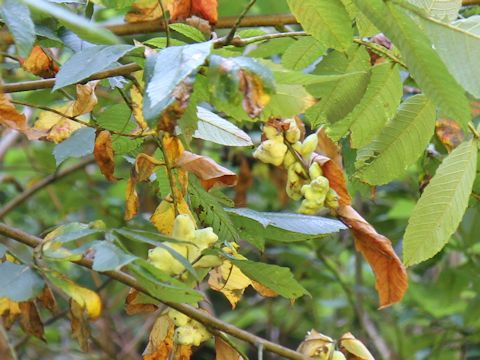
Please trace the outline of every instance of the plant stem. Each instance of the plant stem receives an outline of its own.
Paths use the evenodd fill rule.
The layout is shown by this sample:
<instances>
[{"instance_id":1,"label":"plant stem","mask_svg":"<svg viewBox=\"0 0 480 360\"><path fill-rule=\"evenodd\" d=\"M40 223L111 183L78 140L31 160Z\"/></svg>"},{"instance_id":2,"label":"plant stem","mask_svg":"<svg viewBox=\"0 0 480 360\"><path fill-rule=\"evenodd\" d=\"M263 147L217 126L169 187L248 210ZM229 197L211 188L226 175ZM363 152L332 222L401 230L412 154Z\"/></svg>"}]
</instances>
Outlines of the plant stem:
<instances>
[{"instance_id":1,"label":"plant stem","mask_svg":"<svg viewBox=\"0 0 480 360\"><path fill-rule=\"evenodd\" d=\"M176 188L173 171L172 166L163 142L163 133L154 139L156 142L163 155L168 178L171 190L171 194L175 215L175 217L179 215L178 205L178 201L175 187Z\"/></svg>"},{"instance_id":2,"label":"plant stem","mask_svg":"<svg viewBox=\"0 0 480 360\"><path fill-rule=\"evenodd\" d=\"M158 3L160 7L162 12L162 16L164 24L164 26L166 34L166 47L169 47L170 45L170 32L169 23L162 0L158 0Z\"/></svg>"},{"instance_id":3,"label":"plant stem","mask_svg":"<svg viewBox=\"0 0 480 360\"><path fill-rule=\"evenodd\" d=\"M246 15L252 6L255 4L256 0L250 0L249 4L248 4L239 16L227 35L225 39L225 43L226 45L230 44L235 35L236 32L242 20Z\"/></svg>"},{"instance_id":4,"label":"plant stem","mask_svg":"<svg viewBox=\"0 0 480 360\"><path fill-rule=\"evenodd\" d=\"M245 330L239 328L216 318L206 312L189 305L177 303L166 302L159 299L146 288L138 283L136 279L127 273L120 271L107 271L102 274L139 291L176 310L199 322L210 328L214 328L258 347L261 344L266 351L275 353L288 359L299 360L306 360L305 356L295 351L257 336ZM33 248L41 245L42 239L33 235L24 232L0 222L0 234ZM81 260L71 261L73 263L92 270L93 261L83 257Z\"/></svg>"},{"instance_id":5,"label":"plant stem","mask_svg":"<svg viewBox=\"0 0 480 360\"><path fill-rule=\"evenodd\" d=\"M367 41L360 39L354 39L353 41L358 44L368 48L380 55L386 57L395 63L399 64L401 66L406 69L407 69L407 65L389 51L384 47L380 45Z\"/></svg>"}]
</instances>

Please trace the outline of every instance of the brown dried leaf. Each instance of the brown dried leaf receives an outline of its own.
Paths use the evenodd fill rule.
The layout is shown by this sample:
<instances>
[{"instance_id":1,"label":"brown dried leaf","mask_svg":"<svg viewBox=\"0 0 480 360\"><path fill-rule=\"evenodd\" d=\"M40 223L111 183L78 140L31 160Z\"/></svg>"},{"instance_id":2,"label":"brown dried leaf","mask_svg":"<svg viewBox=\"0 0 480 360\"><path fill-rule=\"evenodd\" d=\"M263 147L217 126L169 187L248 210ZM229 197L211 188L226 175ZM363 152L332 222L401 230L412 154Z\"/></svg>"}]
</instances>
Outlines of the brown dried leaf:
<instances>
[{"instance_id":1,"label":"brown dried leaf","mask_svg":"<svg viewBox=\"0 0 480 360\"><path fill-rule=\"evenodd\" d=\"M222 264L209 272L210 276L208 282L211 289L222 292L231 304L233 309L241 298L246 288L252 284L251 280L245 275L241 271L238 267L234 265L228 260L224 260Z\"/></svg>"},{"instance_id":2,"label":"brown dried leaf","mask_svg":"<svg viewBox=\"0 0 480 360\"><path fill-rule=\"evenodd\" d=\"M165 314L158 317L155 322L149 336L149 341L145 350L144 349L143 358L145 360L163 360L168 359L170 353L173 349L174 324L168 315Z\"/></svg>"},{"instance_id":3,"label":"brown dried leaf","mask_svg":"<svg viewBox=\"0 0 480 360\"><path fill-rule=\"evenodd\" d=\"M193 16L196 16L206 20L212 25L216 23L218 19L218 15L217 8L218 7L217 0L174 0L172 5L170 9L171 15L171 20L175 21L178 20L184 20Z\"/></svg>"},{"instance_id":4,"label":"brown dried leaf","mask_svg":"<svg viewBox=\"0 0 480 360\"><path fill-rule=\"evenodd\" d=\"M31 335L37 337L42 340L45 341L43 336L44 332L43 324L41 320L36 306L32 300L28 302L19 302L19 308L21 312L20 320L20 324L22 328L26 333Z\"/></svg>"},{"instance_id":5,"label":"brown dried leaf","mask_svg":"<svg viewBox=\"0 0 480 360\"><path fill-rule=\"evenodd\" d=\"M175 217L176 217L174 205L171 196L169 196L159 204L155 211L152 215L150 219L152 223L157 229L160 232L166 235L171 235L173 229L173 225ZM186 214L190 216L195 223L193 216L185 200L179 191L176 195L178 204L177 205L179 214Z\"/></svg>"},{"instance_id":6,"label":"brown dried leaf","mask_svg":"<svg viewBox=\"0 0 480 360\"><path fill-rule=\"evenodd\" d=\"M261 295L264 297L275 297L279 295L274 291L267 287L253 280L251 280L251 284L254 289Z\"/></svg>"},{"instance_id":7,"label":"brown dried leaf","mask_svg":"<svg viewBox=\"0 0 480 360\"><path fill-rule=\"evenodd\" d=\"M179 167L186 171L194 173L201 181L203 187L207 190L218 184L221 184L227 186L234 186L237 182L237 175L228 169L216 163L215 161L208 157L192 153L188 151L184 151L180 158L176 161L176 167Z\"/></svg>"},{"instance_id":8,"label":"brown dried leaf","mask_svg":"<svg viewBox=\"0 0 480 360\"><path fill-rule=\"evenodd\" d=\"M263 109L267 104L270 100L270 96L265 92L264 86L262 81L259 77L255 75L245 71L240 71L240 91L243 91L244 97L242 103L244 109L251 118L255 118L259 116Z\"/></svg>"},{"instance_id":9,"label":"brown dried leaf","mask_svg":"<svg viewBox=\"0 0 480 360\"><path fill-rule=\"evenodd\" d=\"M53 293L49 286L45 286L42 292L37 298L42 304L48 310L53 313L55 312L57 308L57 304Z\"/></svg>"},{"instance_id":10,"label":"brown dried leaf","mask_svg":"<svg viewBox=\"0 0 480 360\"><path fill-rule=\"evenodd\" d=\"M345 354L349 360L375 360L374 358L367 348L361 341L357 339L350 333L346 333L341 337L339 341L339 345L341 349Z\"/></svg>"},{"instance_id":11,"label":"brown dried leaf","mask_svg":"<svg viewBox=\"0 0 480 360\"><path fill-rule=\"evenodd\" d=\"M326 132L325 127L321 127L317 132L318 143L317 147L316 152L329 158L337 164L341 168L343 167L342 162L341 150L340 146L327 136Z\"/></svg>"},{"instance_id":12,"label":"brown dried leaf","mask_svg":"<svg viewBox=\"0 0 480 360\"><path fill-rule=\"evenodd\" d=\"M372 268L375 274L376 280L375 285L380 298L380 308L384 308L401 300L406 292L408 285L408 277L404 266L392 247L390 240L376 231L367 221L350 206L340 206L337 211L338 215L346 225L350 227L354 237L357 250L361 252Z\"/></svg>"},{"instance_id":13,"label":"brown dried leaf","mask_svg":"<svg viewBox=\"0 0 480 360\"><path fill-rule=\"evenodd\" d=\"M239 157L240 164L239 168L238 181L235 187L235 195L234 199L235 207L247 207L247 194L248 190L253 184L253 178L249 163L247 157L242 154Z\"/></svg>"},{"instance_id":14,"label":"brown dried leaf","mask_svg":"<svg viewBox=\"0 0 480 360\"><path fill-rule=\"evenodd\" d=\"M126 204L124 218L125 220L129 220L131 219L137 214L139 206L139 199L135 187L136 182L135 179L130 176L130 177L127 184L126 191Z\"/></svg>"},{"instance_id":15,"label":"brown dried leaf","mask_svg":"<svg viewBox=\"0 0 480 360\"><path fill-rule=\"evenodd\" d=\"M18 303L10 300L10 299L4 297L0 299L0 315L2 318L4 327L8 330L13 324L20 315L21 311Z\"/></svg>"},{"instance_id":16,"label":"brown dried leaf","mask_svg":"<svg viewBox=\"0 0 480 360\"><path fill-rule=\"evenodd\" d=\"M322 359L330 359L331 354L334 350L334 340L331 338L316 331L313 328L307 335L304 340L296 350L309 358Z\"/></svg>"},{"instance_id":17,"label":"brown dried leaf","mask_svg":"<svg viewBox=\"0 0 480 360\"><path fill-rule=\"evenodd\" d=\"M11 103L9 98L6 94L0 93L0 124L13 129L17 130L22 133L26 135L29 140L36 140L46 135L46 132L37 130L30 127L27 122L25 115L18 112L13 104Z\"/></svg>"},{"instance_id":18,"label":"brown dried leaf","mask_svg":"<svg viewBox=\"0 0 480 360\"><path fill-rule=\"evenodd\" d=\"M89 344L90 330L86 312L82 306L74 300L72 298L70 301L70 309L69 313L71 322L72 337L76 339L79 343L81 349L85 352L89 352Z\"/></svg>"},{"instance_id":19,"label":"brown dried leaf","mask_svg":"<svg viewBox=\"0 0 480 360\"><path fill-rule=\"evenodd\" d=\"M191 358L192 352L192 345L184 345L180 344L182 345L176 345L175 350L173 357L173 360L188 360Z\"/></svg>"},{"instance_id":20,"label":"brown dried leaf","mask_svg":"<svg viewBox=\"0 0 480 360\"><path fill-rule=\"evenodd\" d=\"M322 168L323 174L329 181L330 187L337 193L339 197L339 201L340 205L351 205L351 198L347 190L345 175L341 167L334 161L326 156L320 155L314 153L312 158L312 162L316 162L320 164Z\"/></svg>"},{"instance_id":21,"label":"brown dried leaf","mask_svg":"<svg viewBox=\"0 0 480 360\"><path fill-rule=\"evenodd\" d=\"M188 105L188 101L193 90L193 85L194 79L190 77L180 83L174 90L172 95L176 100L164 110L161 114L157 123L157 131L164 131L170 134L175 134L175 128L179 119L182 117L186 110Z\"/></svg>"},{"instance_id":22,"label":"brown dried leaf","mask_svg":"<svg viewBox=\"0 0 480 360\"><path fill-rule=\"evenodd\" d=\"M103 130L97 134L95 143L94 152L94 157L96 162L99 167L101 172L107 180L112 182L118 180L114 175L115 166L114 157L112 146L112 139L111 134L108 130Z\"/></svg>"},{"instance_id":23,"label":"brown dried leaf","mask_svg":"<svg viewBox=\"0 0 480 360\"><path fill-rule=\"evenodd\" d=\"M54 78L59 70L58 66L48 54L39 46L34 46L29 56L25 59L20 61L21 65L25 70L43 78Z\"/></svg>"},{"instance_id":24,"label":"brown dried leaf","mask_svg":"<svg viewBox=\"0 0 480 360\"><path fill-rule=\"evenodd\" d=\"M179 138L175 136L173 136L169 134L165 134L163 138L163 144L167 158L170 164L175 164L177 161L181 156L184 151L184 147Z\"/></svg>"},{"instance_id":25,"label":"brown dried leaf","mask_svg":"<svg viewBox=\"0 0 480 360\"><path fill-rule=\"evenodd\" d=\"M215 337L215 342L216 360L243 360L243 357L234 349L228 344L225 342L219 337Z\"/></svg>"},{"instance_id":26,"label":"brown dried leaf","mask_svg":"<svg viewBox=\"0 0 480 360\"><path fill-rule=\"evenodd\" d=\"M140 313L150 313L156 311L159 307L154 304L148 304L139 302L137 298L140 293L134 288L130 289L125 301L125 310L128 315L132 315Z\"/></svg>"},{"instance_id":27,"label":"brown dried leaf","mask_svg":"<svg viewBox=\"0 0 480 360\"><path fill-rule=\"evenodd\" d=\"M438 119L436 122L435 129L437 137L444 146L450 152L465 140L465 135L460 125L455 121L448 119Z\"/></svg>"}]
</instances>

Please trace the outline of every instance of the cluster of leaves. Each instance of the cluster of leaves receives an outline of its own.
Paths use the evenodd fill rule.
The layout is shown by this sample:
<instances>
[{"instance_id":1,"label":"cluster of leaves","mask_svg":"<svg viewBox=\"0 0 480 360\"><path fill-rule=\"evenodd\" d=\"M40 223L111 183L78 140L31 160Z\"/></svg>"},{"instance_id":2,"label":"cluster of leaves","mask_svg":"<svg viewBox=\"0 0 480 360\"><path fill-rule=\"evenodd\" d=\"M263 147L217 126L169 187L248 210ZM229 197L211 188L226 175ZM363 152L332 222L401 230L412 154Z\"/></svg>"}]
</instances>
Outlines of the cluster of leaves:
<instances>
[{"instance_id":1,"label":"cluster of leaves","mask_svg":"<svg viewBox=\"0 0 480 360\"><path fill-rule=\"evenodd\" d=\"M55 157L54 165L47 159L49 170L69 160L91 155L114 193L110 197L120 211L102 214L111 204L90 204L98 216L67 220L45 236L42 245L27 256L17 253L15 247L2 248L0 312L8 329L18 317L25 332L43 339L44 331L37 304L41 304L54 315L59 312L52 289L68 299L72 333L84 351L89 349L89 321L101 317L102 300L96 292L78 283L70 263L83 259L93 259L92 270L102 273L122 269L131 273L148 294L132 291L125 300L128 314L156 311L162 302L197 304L204 299L203 286L223 293L234 308L250 285L263 297L281 296L291 301L308 294L318 296L310 271L295 267L318 260L304 255L305 248L315 251L340 285L348 289L332 262L324 257L320 239L350 228L356 247L373 270L381 308L403 299L408 286L406 267L428 260L440 253L460 225L469 204L476 205L478 139L476 99L480 98L480 71L475 61L480 57L479 15L459 19L460 10L469 15L456 1L376 0L289 0L285 3L305 31L287 32L251 28L222 36L211 35L218 18L216 1L171 1L95 0L83 5L58 5L42 0L2 1L0 14L16 46L5 46L6 55L19 61L4 63L4 73L11 78L36 76L53 80L53 91L11 96L0 92L0 125L17 130L31 140L42 140L55 145L41 145ZM282 163L286 148L301 170L315 163L339 198L339 206L332 207L331 220L323 210L314 216L238 208L217 188L235 186L236 199L247 199L246 191L251 185L251 147L258 139L259 123L277 124ZM352 207L352 194L366 194L370 186L387 185L411 176L413 167L423 179L411 181L414 196L422 192L411 213L404 234L393 234L404 252L402 261L388 239ZM222 262L198 269L194 260L177 252L175 244L185 239L174 236L174 223L179 214L187 215L200 228L211 227L220 239L211 247L202 249L200 257L217 256ZM127 22L153 20L165 22L166 37L140 37L127 44L108 29L86 19L93 16L98 18L124 14ZM143 358L191 357L191 346L176 348L173 322L164 314L156 320ZM287 141L289 123L299 124L301 139L308 133L319 141L314 154L305 157ZM145 251L152 247L165 249L186 271L174 274L146 259ZM238 351L216 337L217 356L225 352L240 358ZM219 164L224 160L240 159L239 174ZM342 352L363 360L371 358L369 351L358 354L341 346ZM24 106L38 111L34 123L17 106ZM348 291L347 297L360 321L366 320ZM285 171L262 168L278 172L281 194L285 193ZM288 267L276 265L283 262L291 266L295 274L307 277L300 283ZM309 356L324 358L308 349L297 350ZM420 298L419 289L414 286L412 297ZM381 186L379 197L390 193ZM19 222L12 211L11 221ZM469 295L478 303L478 294ZM441 150L431 148L434 141Z\"/></svg>"}]
</instances>

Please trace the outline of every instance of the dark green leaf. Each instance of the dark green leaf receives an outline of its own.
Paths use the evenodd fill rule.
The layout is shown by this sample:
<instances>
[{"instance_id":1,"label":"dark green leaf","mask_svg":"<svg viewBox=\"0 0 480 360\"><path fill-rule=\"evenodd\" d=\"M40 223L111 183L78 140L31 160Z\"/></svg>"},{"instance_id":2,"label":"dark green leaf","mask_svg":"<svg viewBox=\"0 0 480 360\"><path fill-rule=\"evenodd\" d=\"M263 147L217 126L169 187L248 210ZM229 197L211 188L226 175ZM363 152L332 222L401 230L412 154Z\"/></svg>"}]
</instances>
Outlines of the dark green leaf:
<instances>
[{"instance_id":1,"label":"dark green leaf","mask_svg":"<svg viewBox=\"0 0 480 360\"><path fill-rule=\"evenodd\" d=\"M194 27L187 24L181 23L174 23L176 24L171 24L169 25L170 29L179 33L197 42L203 42L205 41L205 37L201 31Z\"/></svg>"},{"instance_id":2,"label":"dark green leaf","mask_svg":"<svg viewBox=\"0 0 480 360\"><path fill-rule=\"evenodd\" d=\"M61 164L64 160L70 157L79 158L87 155L92 153L94 149L95 137L95 129L89 127L85 127L80 129L76 131L67 139L56 146L53 151L53 155L55 156L57 166Z\"/></svg>"},{"instance_id":3,"label":"dark green leaf","mask_svg":"<svg viewBox=\"0 0 480 360\"><path fill-rule=\"evenodd\" d=\"M249 278L261 284L274 291L280 295L288 299L295 299L303 295L309 294L309 292L295 280L289 268L279 266L245 260L235 260L231 259L230 261L236 266Z\"/></svg>"},{"instance_id":4,"label":"dark green leaf","mask_svg":"<svg viewBox=\"0 0 480 360\"><path fill-rule=\"evenodd\" d=\"M96 271L102 272L106 271L117 270L136 259L137 257L126 253L121 249L116 246L112 243L107 241L96 241L90 247L94 252L94 259L92 269Z\"/></svg>"}]
</instances>

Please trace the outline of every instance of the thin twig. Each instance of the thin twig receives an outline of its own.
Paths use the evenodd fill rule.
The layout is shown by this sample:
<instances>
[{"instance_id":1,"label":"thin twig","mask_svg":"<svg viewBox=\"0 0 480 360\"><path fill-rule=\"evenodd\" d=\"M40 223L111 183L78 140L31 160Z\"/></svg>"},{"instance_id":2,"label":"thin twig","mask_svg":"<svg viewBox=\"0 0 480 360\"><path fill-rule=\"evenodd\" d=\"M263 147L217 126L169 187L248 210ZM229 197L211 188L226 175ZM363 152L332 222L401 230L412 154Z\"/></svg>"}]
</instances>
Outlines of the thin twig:
<instances>
[{"instance_id":1,"label":"thin twig","mask_svg":"<svg viewBox=\"0 0 480 360\"><path fill-rule=\"evenodd\" d=\"M162 0L158 0L158 3L162 12L162 18L163 18L166 35L166 47L169 47L170 45L170 32L169 23L164 6L163 7L163 2Z\"/></svg>"},{"instance_id":2,"label":"thin twig","mask_svg":"<svg viewBox=\"0 0 480 360\"><path fill-rule=\"evenodd\" d=\"M471 131L473 135L476 139L480 139L480 135L476 128L475 127L472 122L469 122L468 125L469 130Z\"/></svg>"},{"instance_id":3,"label":"thin twig","mask_svg":"<svg viewBox=\"0 0 480 360\"><path fill-rule=\"evenodd\" d=\"M163 143L163 133L154 139L156 142L163 155L168 178L171 190L171 194L175 215L175 216L179 216L178 201L176 191L176 187L174 178L172 165L168 156L168 154Z\"/></svg>"},{"instance_id":4,"label":"thin twig","mask_svg":"<svg viewBox=\"0 0 480 360\"><path fill-rule=\"evenodd\" d=\"M226 37L225 42L226 45L230 44L235 35L236 32L240 24L252 6L255 4L256 0L251 0L239 16L229 32Z\"/></svg>"},{"instance_id":5,"label":"thin twig","mask_svg":"<svg viewBox=\"0 0 480 360\"><path fill-rule=\"evenodd\" d=\"M236 338L244 341L256 346L263 345L264 350L275 353L288 359L299 360L306 360L305 356L295 351L257 336L247 331L218 319L207 313L190 305L177 303L165 302L158 298L129 274L122 271L107 271L102 273L104 275L139 291L174 309L203 324L207 327L216 329L224 332ZM0 222L0 234L24 244L30 247L35 248L41 244L42 239ZM81 260L71 261L73 263L92 270L93 261L83 257Z\"/></svg>"},{"instance_id":6,"label":"thin twig","mask_svg":"<svg viewBox=\"0 0 480 360\"><path fill-rule=\"evenodd\" d=\"M34 185L27 189L16 197L11 200L2 207L0 209L0 219L4 218L10 212L28 199L38 191L42 189L56 181L65 177L77 171L94 162L93 157L88 157L66 169L55 174L50 175L46 177L42 180L38 182Z\"/></svg>"}]
</instances>

